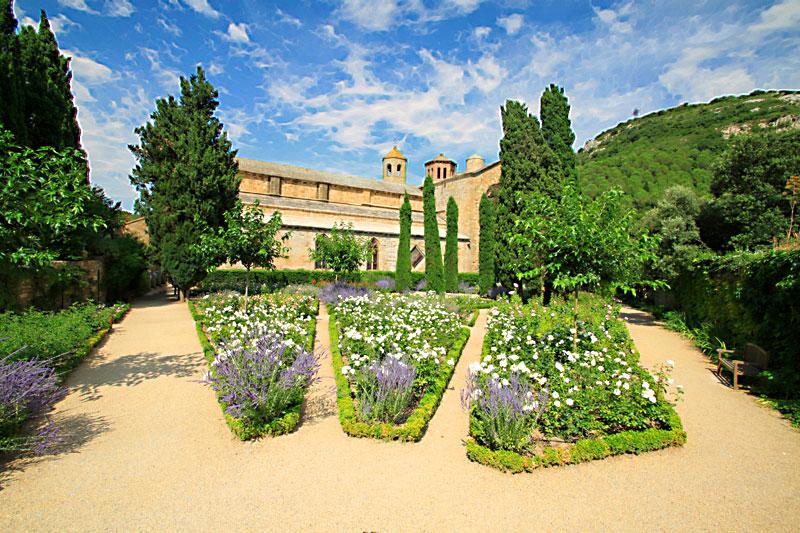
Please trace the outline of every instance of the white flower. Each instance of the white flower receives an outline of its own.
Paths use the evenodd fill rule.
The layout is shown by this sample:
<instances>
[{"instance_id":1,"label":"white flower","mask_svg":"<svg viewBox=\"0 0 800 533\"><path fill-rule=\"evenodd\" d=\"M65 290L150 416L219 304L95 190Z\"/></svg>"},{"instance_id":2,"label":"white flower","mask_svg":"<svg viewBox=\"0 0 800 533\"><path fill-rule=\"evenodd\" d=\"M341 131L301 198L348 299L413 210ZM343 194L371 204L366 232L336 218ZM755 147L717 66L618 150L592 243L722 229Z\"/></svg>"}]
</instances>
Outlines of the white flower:
<instances>
[{"instance_id":1,"label":"white flower","mask_svg":"<svg viewBox=\"0 0 800 533\"><path fill-rule=\"evenodd\" d=\"M572 406L574 404L574 400L572 398L568 398L566 399L566 403L568 406Z\"/></svg>"},{"instance_id":2,"label":"white flower","mask_svg":"<svg viewBox=\"0 0 800 533\"><path fill-rule=\"evenodd\" d=\"M561 402L559 400L555 400L554 402L554 406L558 408L559 407L561 406Z\"/></svg>"},{"instance_id":3,"label":"white flower","mask_svg":"<svg viewBox=\"0 0 800 533\"><path fill-rule=\"evenodd\" d=\"M447 364L450 366L454 366L455 363L453 358L451 358L447 360Z\"/></svg>"},{"instance_id":4,"label":"white flower","mask_svg":"<svg viewBox=\"0 0 800 533\"><path fill-rule=\"evenodd\" d=\"M621 392L619 388L615 388L613 392L614 395L619 396L621 395Z\"/></svg>"},{"instance_id":5,"label":"white flower","mask_svg":"<svg viewBox=\"0 0 800 533\"><path fill-rule=\"evenodd\" d=\"M671 368L675 368L675 363L672 359L666 361L666 365L670 367Z\"/></svg>"},{"instance_id":6,"label":"white flower","mask_svg":"<svg viewBox=\"0 0 800 533\"><path fill-rule=\"evenodd\" d=\"M553 391L552 396L557 399L558 397L559 399L559 393L557 391Z\"/></svg>"},{"instance_id":7,"label":"white flower","mask_svg":"<svg viewBox=\"0 0 800 533\"><path fill-rule=\"evenodd\" d=\"M558 362L555 363L555 368L560 372L564 372L564 368L562 364Z\"/></svg>"}]
</instances>

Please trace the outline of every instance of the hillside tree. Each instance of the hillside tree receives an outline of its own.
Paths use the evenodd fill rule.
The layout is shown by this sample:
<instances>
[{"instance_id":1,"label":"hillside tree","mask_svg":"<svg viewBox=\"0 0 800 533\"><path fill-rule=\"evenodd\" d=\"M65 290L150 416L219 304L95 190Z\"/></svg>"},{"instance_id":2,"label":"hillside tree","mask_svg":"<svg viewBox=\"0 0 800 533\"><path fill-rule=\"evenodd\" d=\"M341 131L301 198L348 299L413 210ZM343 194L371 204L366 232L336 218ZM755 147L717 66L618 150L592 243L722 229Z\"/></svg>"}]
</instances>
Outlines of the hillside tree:
<instances>
[{"instance_id":1,"label":"hillside tree","mask_svg":"<svg viewBox=\"0 0 800 533\"><path fill-rule=\"evenodd\" d=\"M446 235L444 265L444 283L446 292L458 292L458 221L459 211L455 199L451 196L448 200L446 212Z\"/></svg>"},{"instance_id":2,"label":"hillside tree","mask_svg":"<svg viewBox=\"0 0 800 533\"><path fill-rule=\"evenodd\" d=\"M185 298L190 288L205 277L211 265L207 255L202 253L199 244L203 227L215 230L225 226L225 213L235 206L240 181L236 156L222 124L215 114L218 104L218 92L206 79L203 69L199 65L196 72L188 79L180 77L180 99L170 96L156 100L156 109L146 124L136 129L141 143L129 146L137 161L130 178L140 195L136 207L145 218L156 257Z\"/></svg>"}]
</instances>

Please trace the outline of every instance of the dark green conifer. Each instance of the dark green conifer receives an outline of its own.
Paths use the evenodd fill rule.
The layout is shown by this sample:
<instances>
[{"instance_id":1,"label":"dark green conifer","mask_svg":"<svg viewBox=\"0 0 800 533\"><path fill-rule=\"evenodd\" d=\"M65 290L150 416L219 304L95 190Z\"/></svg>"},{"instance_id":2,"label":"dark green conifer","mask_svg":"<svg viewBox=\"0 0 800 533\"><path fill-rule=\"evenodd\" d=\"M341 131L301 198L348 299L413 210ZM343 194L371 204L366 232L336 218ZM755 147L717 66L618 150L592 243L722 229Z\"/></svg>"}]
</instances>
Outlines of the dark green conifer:
<instances>
[{"instance_id":1,"label":"dark green conifer","mask_svg":"<svg viewBox=\"0 0 800 533\"><path fill-rule=\"evenodd\" d=\"M494 215L494 211L491 200L483 193L479 206L479 222L480 226L479 241L479 289L482 294L487 294L494 285L495 281L495 257L494 242L495 236Z\"/></svg>"},{"instance_id":2,"label":"dark green conifer","mask_svg":"<svg viewBox=\"0 0 800 533\"><path fill-rule=\"evenodd\" d=\"M446 217L447 230L446 235L444 266L444 278L445 290L448 292L458 292L458 207L454 198L450 197L447 204Z\"/></svg>"},{"instance_id":3,"label":"dark green conifer","mask_svg":"<svg viewBox=\"0 0 800 533\"><path fill-rule=\"evenodd\" d=\"M424 232L425 248L425 268L427 289L438 292L444 292L444 287L443 266L439 231L436 210L433 182L431 176L426 176L423 189Z\"/></svg>"},{"instance_id":4,"label":"dark green conifer","mask_svg":"<svg viewBox=\"0 0 800 533\"><path fill-rule=\"evenodd\" d=\"M546 143L559 159L562 165L564 177L572 181L577 180L576 157L572 146L575 140L575 136L572 130L569 116L570 106L562 88L554 84L550 84L543 93L540 100L540 113L542 133Z\"/></svg>"},{"instance_id":5,"label":"dark green conifer","mask_svg":"<svg viewBox=\"0 0 800 533\"><path fill-rule=\"evenodd\" d=\"M400 231L396 264L395 287L397 291L402 291L410 288L411 281L410 237L412 212L408 194L405 194L404 200L400 210Z\"/></svg>"}]
</instances>

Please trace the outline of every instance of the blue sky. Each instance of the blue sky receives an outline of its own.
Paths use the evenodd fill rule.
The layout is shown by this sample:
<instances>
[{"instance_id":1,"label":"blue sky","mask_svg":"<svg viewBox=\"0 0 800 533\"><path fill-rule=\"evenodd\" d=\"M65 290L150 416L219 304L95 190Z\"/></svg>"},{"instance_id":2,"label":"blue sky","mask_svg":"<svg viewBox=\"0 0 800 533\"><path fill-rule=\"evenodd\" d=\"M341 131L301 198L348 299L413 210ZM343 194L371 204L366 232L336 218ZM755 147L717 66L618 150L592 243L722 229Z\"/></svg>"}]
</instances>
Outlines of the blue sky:
<instances>
[{"instance_id":1,"label":"blue sky","mask_svg":"<svg viewBox=\"0 0 800 533\"><path fill-rule=\"evenodd\" d=\"M368 0L269 2L250 0L18 0L15 7L19 21L30 24L46 8L62 50L72 57L73 87L93 180L129 209L135 197L127 179L134 162L126 146L137 141L133 129L146 121L157 97L178 93L178 79L201 63L220 92L220 115L241 156L379 178L381 155L396 143L409 159L410 183L420 183L424 161L443 151L463 168L465 158L476 151L490 161L497 159L500 128L499 107L508 98L523 100L536 112L541 91L551 82L564 86L569 98L577 148L603 130L629 118L635 108L645 113L686 102L706 101L718 95L746 93L754 89L800 89L800 0L778 0L773 2L687 1L622 2L551 0L484 2L477 0Z\"/></svg>"}]
</instances>

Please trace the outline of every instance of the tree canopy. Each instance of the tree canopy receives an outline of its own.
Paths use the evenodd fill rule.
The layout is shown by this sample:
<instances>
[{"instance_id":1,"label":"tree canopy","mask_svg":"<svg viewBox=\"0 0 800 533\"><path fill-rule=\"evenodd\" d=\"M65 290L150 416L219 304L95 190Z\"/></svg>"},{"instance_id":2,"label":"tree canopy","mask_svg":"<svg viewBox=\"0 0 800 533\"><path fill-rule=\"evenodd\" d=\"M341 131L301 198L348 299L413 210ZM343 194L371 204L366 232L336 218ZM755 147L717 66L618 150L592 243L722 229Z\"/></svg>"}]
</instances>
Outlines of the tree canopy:
<instances>
[{"instance_id":1,"label":"tree canopy","mask_svg":"<svg viewBox=\"0 0 800 533\"><path fill-rule=\"evenodd\" d=\"M424 239L425 243L425 268L427 289L433 291L444 292L444 271L435 202L433 182L431 176L426 176L423 188Z\"/></svg>"},{"instance_id":2,"label":"tree canopy","mask_svg":"<svg viewBox=\"0 0 800 533\"><path fill-rule=\"evenodd\" d=\"M370 243L358 238L353 231L352 224L335 223L329 234L318 233L315 240L315 247L309 250L309 254L312 260L323 265L338 274L355 272L370 257L371 251Z\"/></svg>"}]
</instances>

